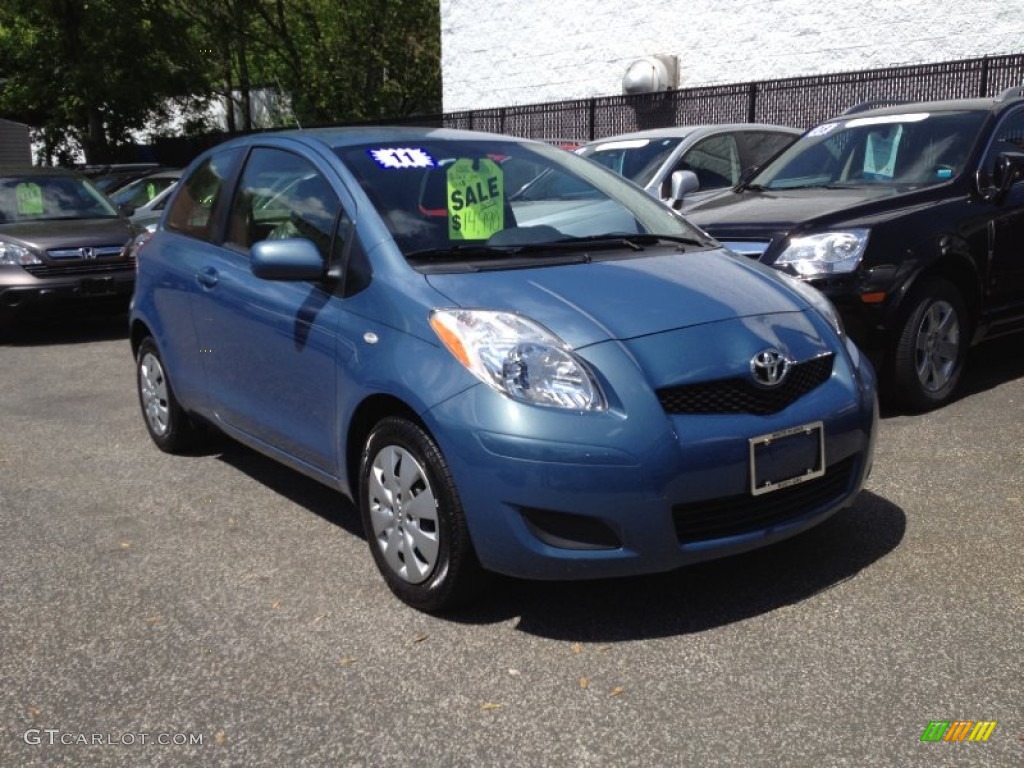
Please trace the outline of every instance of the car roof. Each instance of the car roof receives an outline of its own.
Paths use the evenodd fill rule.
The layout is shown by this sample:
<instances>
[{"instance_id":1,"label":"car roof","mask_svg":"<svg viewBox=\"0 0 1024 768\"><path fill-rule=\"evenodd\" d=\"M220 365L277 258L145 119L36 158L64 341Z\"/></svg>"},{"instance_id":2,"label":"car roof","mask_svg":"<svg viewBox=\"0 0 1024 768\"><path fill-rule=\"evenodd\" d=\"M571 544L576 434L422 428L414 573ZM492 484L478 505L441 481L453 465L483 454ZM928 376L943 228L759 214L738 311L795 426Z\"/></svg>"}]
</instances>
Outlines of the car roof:
<instances>
[{"instance_id":1,"label":"car roof","mask_svg":"<svg viewBox=\"0 0 1024 768\"><path fill-rule=\"evenodd\" d=\"M20 166L0 166L0 177L19 176L60 177L81 177L80 173L70 169L54 167Z\"/></svg>"},{"instance_id":2,"label":"car roof","mask_svg":"<svg viewBox=\"0 0 1024 768\"><path fill-rule=\"evenodd\" d=\"M778 125L758 123L727 123L725 124L706 124L673 126L632 132L614 135L588 142L585 146L591 147L606 143L632 139L683 138L696 133L710 133L741 130L764 130L782 132L798 136L803 132L799 129Z\"/></svg>"},{"instance_id":3,"label":"car roof","mask_svg":"<svg viewBox=\"0 0 1024 768\"><path fill-rule=\"evenodd\" d=\"M1024 100L1018 97L1003 98L995 97L983 98L957 99L915 102L903 102L846 114L832 118L828 122L843 118L855 118L906 114L910 112L942 112L965 111L980 111L984 112L997 111L1008 105L1019 103Z\"/></svg>"},{"instance_id":4,"label":"car roof","mask_svg":"<svg viewBox=\"0 0 1024 768\"><path fill-rule=\"evenodd\" d=\"M176 179L180 178L183 172L183 169L165 169L148 174L135 180L141 182L149 179L160 178L167 178Z\"/></svg>"},{"instance_id":5,"label":"car roof","mask_svg":"<svg viewBox=\"0 0 1024 768\"><path fill-rule=\"evenodd\" d=\"M317 143L335 149L377 143L412 142L427 140L470 141L478 140L511 141L540 144L544 142L491 133L456 129L397 126L360 126L356 127L337 127L302 129L255 134L235 139L218 146L239 145L247 146L268 139L286 138L309 144Z\"/></svg>"}]
</instances>

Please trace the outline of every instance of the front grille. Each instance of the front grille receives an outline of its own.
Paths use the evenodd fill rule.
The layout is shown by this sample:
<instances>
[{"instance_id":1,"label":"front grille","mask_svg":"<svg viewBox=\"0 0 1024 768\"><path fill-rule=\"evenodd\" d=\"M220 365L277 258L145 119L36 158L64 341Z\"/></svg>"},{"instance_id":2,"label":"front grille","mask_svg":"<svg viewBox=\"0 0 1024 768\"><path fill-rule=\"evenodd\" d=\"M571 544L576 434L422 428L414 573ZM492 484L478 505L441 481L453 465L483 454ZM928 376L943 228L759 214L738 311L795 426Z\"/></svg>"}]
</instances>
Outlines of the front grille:
<instances>
[{"instance_id":1,"label":"front grille","mask_svg":"<svg viewBox=\"0 0 1024 768\"><path fill-rule=\"evenodd\" d=\"M815 510L835 502L849 491L857 464L857 457L849 457L828 467L824 475L816 479L758 496L748 494L674 506L672 512L677 536L681 545L745 534L797 519Z\"/></svg>"},{"instance_id":2,"label":"front grille","mask_svg":"<svg viewBox=\"0 0 1024 768\"><path fill-rule=\"evenodd\" d=\"M103 262L91 261L85 261L73 263L25 265L24 269L36 277L89 276L111 274L134 269L134 258Z\"/></svg>"},{"instance_id":3,"label":"front grille","mask_svg":"<svg viewBox=\"0 0 1024 768\"><path fill-rule=\"evenodd\" d=\"M785 408L827 380L831 376L834 358L833 353L829 353L790 366L787 376L780 385L772 388L757 387L751 381L741 378L724 379L661 389L657 390L657 395L665 411L670 414L712 414L745 413L759 415L773 414Z\"/></svg>"},{"instance_id":4,"label":"front grille","mask_svg":"<svg viewBox=\"0 0 1024 768\"><path fill-rule=\"evenodd\" d=\"M51 249L46 252L47 256L51 259L89 259L115 257L120 256L124 250L124 246L101 246L97 247L70 248L58 249Z\"/></svg>"}]
</instances>

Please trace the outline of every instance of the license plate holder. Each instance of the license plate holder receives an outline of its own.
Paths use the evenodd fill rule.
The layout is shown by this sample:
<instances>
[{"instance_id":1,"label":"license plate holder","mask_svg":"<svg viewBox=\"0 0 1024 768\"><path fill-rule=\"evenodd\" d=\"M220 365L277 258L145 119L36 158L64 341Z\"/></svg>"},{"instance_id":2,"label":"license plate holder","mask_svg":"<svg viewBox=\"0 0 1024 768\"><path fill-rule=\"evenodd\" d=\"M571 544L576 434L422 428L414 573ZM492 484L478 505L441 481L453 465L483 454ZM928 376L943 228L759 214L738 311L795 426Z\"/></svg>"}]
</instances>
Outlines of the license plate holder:
<instances>
[{"instance_id":1,"label":"license plate holder","mask_svg":"<svg viewBox=\"0 0 1024 768\"><path fill-rule=\"evenodd\" d=\"M774 432L749 439L751 494L756 496L785 488L820 477L825 474L824 437L824 423L819 421Z\"/></svg>"},{"instance_id":2,"label":"license plate holder","mask_svg":"<svg viewBox=\"0 0 1024 768\"><path fill-rule=\"evenodd\" d=\"M79 285L79 293L84 296L107 296L116 294L116 287L113 277L106 276L104 277L91 277L81 279Z\"/></svg>"}]
</instances>

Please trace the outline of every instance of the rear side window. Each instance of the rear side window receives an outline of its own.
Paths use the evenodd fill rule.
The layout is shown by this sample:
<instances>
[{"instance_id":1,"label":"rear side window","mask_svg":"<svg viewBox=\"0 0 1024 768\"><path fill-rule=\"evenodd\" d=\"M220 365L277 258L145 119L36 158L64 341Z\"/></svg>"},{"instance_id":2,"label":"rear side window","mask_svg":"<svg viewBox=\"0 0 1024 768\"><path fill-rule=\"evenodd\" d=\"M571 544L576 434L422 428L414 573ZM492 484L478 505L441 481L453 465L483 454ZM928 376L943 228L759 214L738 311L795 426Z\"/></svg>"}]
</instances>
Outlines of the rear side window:
<instances>
[{"instance_id":1,"label":"rear side window","mask_svg":"<svg viewBox=\"0 0 1024 768\"><path fill-rule=\"evenodd\" d=\"M228 242L247 250L257 241L277 239L304 238L311 240L317 247L324 259L328 259L334 223L340 208L340 201L328 182L309 161L288 151L269 148L255 148L247 161L232 208L228 230Z\"/></svg>"},{"instance_id":2,"label":"rear side window","mask_svg":"<svg viewBox=\"0 0 1024 768\"><path fill-rule=\"evenodd\" d=\"M179 184L180 188L167 215L166 228L194 237L212 241L213 215L218 202L223 195L225 180L231 175L236 165L241 150L231 150L212 155Z\"/></svg>"}]
</instances>

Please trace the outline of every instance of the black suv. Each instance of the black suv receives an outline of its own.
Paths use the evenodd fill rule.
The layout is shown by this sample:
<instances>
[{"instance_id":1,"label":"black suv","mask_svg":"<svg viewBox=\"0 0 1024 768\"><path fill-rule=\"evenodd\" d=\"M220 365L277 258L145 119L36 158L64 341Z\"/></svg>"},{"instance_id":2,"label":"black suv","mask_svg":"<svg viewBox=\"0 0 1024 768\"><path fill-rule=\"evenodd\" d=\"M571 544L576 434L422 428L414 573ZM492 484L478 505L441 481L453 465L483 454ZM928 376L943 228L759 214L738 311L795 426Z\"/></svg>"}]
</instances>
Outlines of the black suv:
<instances>
[{"instance_id":1,"label":"black suv","mask_svg":"<svg viewBox=\"0 0 1024 768\"><path fill-rule=\"evenodd\" d=\"M686 216L733 250L804 279L826 293L839 310L851 336L879 367L885 391L906 408L921 410L947 403L957 385L968 346L984 339L1024 329L1024 88L1014 88L994 98L919 103L855 110L813 128L779 156L730 191L693 208Z\"/></svg>"}]
</instances>

